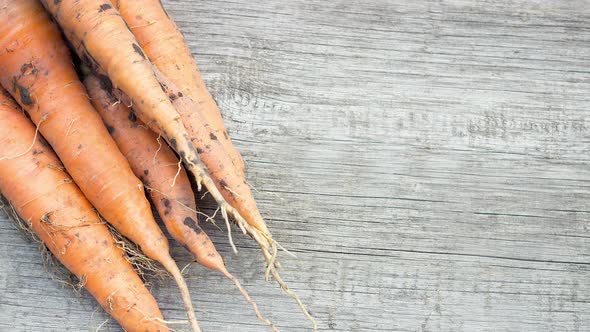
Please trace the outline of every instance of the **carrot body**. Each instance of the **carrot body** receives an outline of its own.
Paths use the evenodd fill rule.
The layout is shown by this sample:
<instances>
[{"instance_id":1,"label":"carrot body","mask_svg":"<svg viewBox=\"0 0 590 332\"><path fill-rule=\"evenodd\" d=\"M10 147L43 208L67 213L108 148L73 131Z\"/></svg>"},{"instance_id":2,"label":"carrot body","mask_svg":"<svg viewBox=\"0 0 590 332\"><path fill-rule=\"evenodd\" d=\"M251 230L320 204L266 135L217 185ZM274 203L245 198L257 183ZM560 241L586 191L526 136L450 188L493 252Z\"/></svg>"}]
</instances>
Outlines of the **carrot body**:
<instances>
[{"instance_id":1,"label":"carrot body","mask_svg":"<svg viewBox=\"0 0 590 332\"><path fill-rule=\"evenodd\" d=\"M84 82L93 104L103 120L122 153L127 159L134 172L146 186L154 204L168 231L175 240L180 243L192 253L196 261L208 268L221 271L225 269L222 257L218 253L210 239L198 224L195 199L187 173L178 163L178 159L165 142L160 141L158 135L148 128L122 103L118 102L100 85L110 84L100 80L97 76L89 75Z\"/></svg>"},{"instance_id":2,"label":"carrot body","mask_svg":"<svg viewBox=\"0 0 590 332\"><path fill-rule=\"evenodd\" d=\"M60 33L47 15L40 3L35 0L22 0L16 1L0 0L0 82L15 98L26 111L59 156L67 170L88 199L108 221L122 234L140 246L147 256L161 263L173 276L178 284L190 318L196 322L187 287L177 266L170 256L168 243L166 238L155 222L141 182L134 174L89 101L85 91L74 70L68 50L61 38Z\"/></svg>"},{"instance_id":3,"label":"carrot body","mask_svg":"<svg viewBox=\"0 0 590 332\"><path fill-rule=\"evenodd\" d=\"M41 0L44 5L59 23L79 55L94 71L107 74L115 87L131 99L135 113L145 123L163 136L183 160L188 171L194 175L199 189L203 183L220 207L225 218L228 213L235 217L243 219L237 210L227 202L209 175L206 168L202 163L178 112L164 91L155 75L153 65L147 58L133 35L111 2L106 0L89 1L63 0L59 1Z\"/></svg>"},{"instance_id":4,"label":"carrot body","mask_svg":"<svg viewBox=\"0 0 590 332\"><path fill-rule=\"evenodd\" d=\"M143 227L143 232L137 232L138 223L156 224L138 178L134 175L125 158L120 152L104 126L100 117L96 114L72 65L68 50L62 40L59 32L36 0L0 1L11 4L0 12L0 81L26 111L59 156L70 174L91 202L110 223L133 242L142 244L142 250L148 255L157 255L166 239L162 232L156 227ZM156 239L155 243L144 239Z\"/></svg>"},{"instance_id":5,"label":"carrot body","mask_svg":"<svg viewBox=\"0 0 590 332\"><path fill-rule=\"evenodd\" d=\"M159 1L155 0L140 1L120 0L115 3L127 23L148 57L160 71L159 81L169 88L174 84L180 93L167 93L178 111L192 141L199 151L199 155L226 201L237 210L237 211L248 223L270 238L270 233L257 207L249 185L245 181L243 161L239 153L232 145L222 120L220 111L207 89L182 35Z\"/></svg>"},{"instance_id":6,"label":"carrot body","mask_svg":"<svg viewBox=\"0 0 590 332\"><path fill-rule=\"evenodd\" d=\"M59 159L37 134L35 128L14 102L4 95L0 93L0 189L16 210L59 261L79 279L84 282L84 287L96 298L100 305L128 331L168 331L162 320L162 316L156 302L125 258L122 250L118 247L109 231L98 216L91 205L66 173L62 170Z\"/></svg>"},{"instance_id":7,"label":"carrot body","mask_svg":"<svg viewBox=\"0 0 590 332\"><path fill-rule=\"evenodd\" d=\"M186 127L191 136L193 143L197 148L200 157L207 166L211 175L224 197L239 213L233 214L242 230L248 233L258 243L267 262L267 280L270 273L285 292L296 301L307 318L312 322L314 329L318 328L317 324L302 302L294 292L289 289L280 276L276 268L280 266L276 260L276 253L277 247L257 208L249 186L244 179L242 174L238 173L229 160L230 158L223 150L217 137L205 126L198 126L202 118L200 112L194 112L195 107L192 99L184 94L165 76L155 68L156 75L165 91L185 121ZM230 237L231 243L231 232L228 232Z\"/></svg>"},{"instance_id":8,"label":"carrot body","mask_svg":"<svg viewBox=\"0 0 590 332\"><path fill-rule=\"evenodd\" d=\"M239 172L244 173L244 163L240 154L233 145L225 128L219 108L208 91L197 66L186 43L182 34L174 22L169 16L159 0L147 0L143 1L127 0L119 0L114 2L144 51L153 64L184 93L194 100L205 121L210 124L211 129L225 149ZM183 121L186 125L186 119L183 115Z\"/></svg>"},{"instance_id":9,"label":"carrot body","mask_svg":"<svg viewBox=\"0 0 590 332\"><path fill-rule=\"evenodd\" d=\"M129 26L148 57L161 72L160 81L169 80L165 86L175 85L181 94L189 98L179 97L175 94L168 93L177 109L194 145L198 148L199 155L226 201L232 205L247 222L265 234L270 233L257 207L249 186L245 181L243 160L231 143L223 123L219 109L207 89L182 35L173 20L171 20L158 0L137 1L129 0L120 0L116 2L122 16ZM189 107L179 107L179 103L183 103L182 99L190 99L194 102Z\"/></svg>"},{"instance_id":10,"label":"carrot body","mask_svg":"<svg viewBox=\"0 0 590 332\"><path fill-rule=\"evenodd\" d=\"M84 83L94 105L120 149L127 158L136 175L140 177L150 194L154 204L172 237L190 251L197 262L206 267L220 272L233 282L245 298L253 307L258 318L276 330L273 324L262 316L257 307L235 277L228 272L221 257L210 239L197 223L197 215L195 199L186 171L182 168L173 152L166 144L159 141L159 136L148 128L122 103L116 100L108 91L110 85L109 78L90 75L85 78Z\"/></svg>"},{"instance_id":11,"label":"carrot body","mask_svg":"<svg viewBox=\"0 0 590 332\"><path fill-rule=\"evenodd\" d=\"M241 218L258 231L245 230L259 243L268 265L267 274L271 272L283 289L296 300L305 314L315 327L316 323L298 298L283 282L275 269L276 245L257 207L249 185L245 179L243 159L232 144L223 123L220 110L208 91L182 34L165 10L159 0L136 1L132 0L118 0L114 2L147 56L161 73L158 77L180 115L193 143L198 149L200 158L206 166L223 197L236 211L239 216L234 216L240 224Z\"/></svg>"},{"instance_id":12,"label":"carrot body","mask_svg":"<svg viewBox=\"0 0 590 332\"><path fill-rule=\"evenodd\" d=\"M250 188L243 175L233 164L230 157L226 152L219 137L214 133L209 125L201 125L207 122L200 112L194 112L197 107L195 102L181 91L171 80L156 69L156 74L164 90L173 103L182 118L193 144L196 148L200 158L206 166L212 178L226 201L236 209L246 222L264 234L271 235L258 209Z\"/></svg>"}]
</instances>

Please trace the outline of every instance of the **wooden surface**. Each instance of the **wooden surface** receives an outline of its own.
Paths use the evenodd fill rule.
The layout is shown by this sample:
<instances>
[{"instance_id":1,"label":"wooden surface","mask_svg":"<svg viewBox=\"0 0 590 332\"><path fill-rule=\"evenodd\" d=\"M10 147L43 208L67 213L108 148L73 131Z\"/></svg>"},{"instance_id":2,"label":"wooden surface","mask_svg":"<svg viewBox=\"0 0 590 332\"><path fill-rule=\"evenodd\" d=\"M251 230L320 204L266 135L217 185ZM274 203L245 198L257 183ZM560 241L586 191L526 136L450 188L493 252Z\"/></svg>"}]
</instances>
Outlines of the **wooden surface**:
<instances>
[{"instance_id":1,"label":"wooden surface","mask_svg":"<svg viewBox=\"0 0 590 332\"><path fill-rule=\"evenodd\" d=\"M323 331L590 331L590 3L586 1L449 0L413 1L390 0L370 1L266 0L255 1L173 0L163 2L182 29L225 116L229 128L248 165L248 180L258 189L257 198L276 238L299 256L298 260L282 255L284 278L309 306ZM93 330L107 318L87 292L79 295L49 278L34 243L26 241L2 215L0 235L0 330L22 331ZM307 331L309 326L292 301L274 285L264 283L261 257L250 239L236 235L239 256L232 255L224 233L207 226L232 271L238 275L262 309L283 331ZM205 331L264 331L236 290L221 277L194 265L188 271L198 316ZM154 282L153 291L168 320L183 319L182 305L171 281ZM181 247L174 245L173 253L183 265L191 259ZM101 327L103 331L120 331L112 320Z\"/></svg>"}]
</instances>

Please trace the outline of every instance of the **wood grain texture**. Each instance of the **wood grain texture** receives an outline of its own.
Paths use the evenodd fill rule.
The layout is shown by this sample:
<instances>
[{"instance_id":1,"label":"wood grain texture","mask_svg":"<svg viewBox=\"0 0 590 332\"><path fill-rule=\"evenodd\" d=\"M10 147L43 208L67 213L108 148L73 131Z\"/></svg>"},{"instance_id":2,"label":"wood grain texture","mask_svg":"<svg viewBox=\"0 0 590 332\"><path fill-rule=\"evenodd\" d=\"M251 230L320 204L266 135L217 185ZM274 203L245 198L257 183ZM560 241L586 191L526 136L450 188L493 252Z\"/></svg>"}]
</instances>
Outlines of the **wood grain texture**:
<instances>
[{"instance_id":1,"label":"wood grain texture","mask_svg":"<svg viewBox=\"0 0 590 332\"><path fill-rule=\"evenodd\" d=\"M590 331L590 1L444 0L414 1L388 0L356 1L281 0L171 1L162 1L183 31L222 110L231 134L247 163L249 180L259 191L256 196L276 238L299 256L298 260L283 256L284 278L309 306L323 331ZM16 331L93 330L107 317L86 292L80 296L47 277L35 244L25 241L4 216L0 224L0 329ZM309 326L290 299L273 284L265 284L259 252L247 238L235 236L240 255L232 256L224 233L207 226L232 271L238 275L262 309L284 331L307 331ZM189 282L204 331L264 331L234 288L221 277L193 265ZM182 305L171 281L154 282L153 291L167 319L183 319ZM183 265L190 260L188 253L174 245L173 253ZM103 326L103 331L119 331L112 321Z\"/></svg>"}]
</instances>

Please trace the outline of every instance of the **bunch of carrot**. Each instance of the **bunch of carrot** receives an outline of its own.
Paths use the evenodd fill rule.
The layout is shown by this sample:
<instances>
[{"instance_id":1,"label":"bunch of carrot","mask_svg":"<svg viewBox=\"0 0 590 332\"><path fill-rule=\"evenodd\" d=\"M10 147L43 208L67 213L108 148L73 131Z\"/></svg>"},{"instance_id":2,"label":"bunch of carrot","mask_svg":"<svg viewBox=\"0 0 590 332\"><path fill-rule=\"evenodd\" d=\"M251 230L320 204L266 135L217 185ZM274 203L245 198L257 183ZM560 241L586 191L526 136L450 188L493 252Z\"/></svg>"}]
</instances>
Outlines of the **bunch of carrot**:
<instances>
[{"instance_id":1,"label":"bunch of carrot","mask_svg":"<svg viewBox=\"0 0 590 332\"><path fill-rule=\"evenodd\" d=\"M169 252L169 242L153 217L147 193L172 238L184 246L201 265L220 272L232 281L252 306L258 318L276 331L275 326L261 315L253 301L226 268L222 258L198 223L198 213L191 177L200 191L203 186L216 202L227 225L231 245L230 217L242 231L257 242L267 263L266 276L272 275L286 293L295 299L315 329L315 322L297 296L285 285L277 271L280 266L276 259L279 245L272 237L258 209L245 176L244 162L232 143L224 126L219 109L207 89L181 33L158 0L81 1L77 0L0 0L0 182L0 190L23 220L63 265L69 269L107 312L127 331L169 331L156 303L108 229L106 222L140 248L143 254L161 265L177 283L193 331L200 331L187 285L180 270ZM84 65L75 68L68 44Z\"/></svg>"}]
</instances>

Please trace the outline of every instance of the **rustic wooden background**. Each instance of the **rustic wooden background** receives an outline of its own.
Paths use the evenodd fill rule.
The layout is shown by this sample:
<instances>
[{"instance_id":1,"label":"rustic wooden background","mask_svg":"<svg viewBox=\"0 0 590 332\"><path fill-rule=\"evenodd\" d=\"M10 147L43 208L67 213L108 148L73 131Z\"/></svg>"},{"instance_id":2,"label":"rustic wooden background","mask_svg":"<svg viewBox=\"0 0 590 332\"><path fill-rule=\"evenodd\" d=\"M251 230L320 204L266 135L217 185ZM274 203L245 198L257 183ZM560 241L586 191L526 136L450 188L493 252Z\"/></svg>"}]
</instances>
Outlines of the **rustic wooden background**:
<instances>
[{"instance_id":1,"label":"rustic wooden background","mask_svg":"<svg viewBox=\"0 0 590 332\"><path fill-rule=\"evenodd\" d=\"M276 238L300 257L296 260L283 255L284 277L310 308L323 331L590 331L590 2L583 0L554 1L432 0L428 1L210 0L163 1L184 32L224 115L237 145L247 161L249 181L258 189L257 198ZM107 317L85 291L80 296L50 278L43 267L36 244L26 241L2 214L0 230L0 329L16 331L83 331L96 329ZM275 286L264 282L261 257L249 239L237 236L238 256L232 255L224 233L207 226L232 271L238 275L262 309L284 331L307 331L309 326L292 301ZM223 277L193 265L188 271L198 316L205 331L265 331L236 291ZM168 319L184 319L177 291L171 281L154 282L153 291ZM191 258L177 245L172 252L183 265ZM102 331L120 331L112 320L102 326Z\"/></svg>"}]
</instances>

